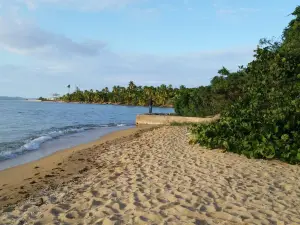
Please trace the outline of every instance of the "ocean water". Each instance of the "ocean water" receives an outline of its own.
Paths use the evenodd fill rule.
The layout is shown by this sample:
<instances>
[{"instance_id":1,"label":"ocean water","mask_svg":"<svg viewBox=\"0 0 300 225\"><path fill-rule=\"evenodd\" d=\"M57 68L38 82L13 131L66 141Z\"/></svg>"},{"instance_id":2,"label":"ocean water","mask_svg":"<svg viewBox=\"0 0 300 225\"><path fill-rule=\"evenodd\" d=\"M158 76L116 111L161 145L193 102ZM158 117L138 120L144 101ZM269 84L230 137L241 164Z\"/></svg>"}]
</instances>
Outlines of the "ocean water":
<instances>
[{"instance_id":1,"label":"ocean water","mask_svg":"<svg viewBox=\"0 0 300 225\"><path fill-rule=\"evenodd\" d=\"M44 102L14 101L4 100L0 100L0 170L16 165L32 161L50 154L58 150L70 147L95 140L104 135L113 131L124 129L135 126L135 119L137 114L147 113L148 107L139 107L91 104L75 104ZM174 109L166 108L154 108L153 113L172 113Z\"/></svg>"}]
</instances>

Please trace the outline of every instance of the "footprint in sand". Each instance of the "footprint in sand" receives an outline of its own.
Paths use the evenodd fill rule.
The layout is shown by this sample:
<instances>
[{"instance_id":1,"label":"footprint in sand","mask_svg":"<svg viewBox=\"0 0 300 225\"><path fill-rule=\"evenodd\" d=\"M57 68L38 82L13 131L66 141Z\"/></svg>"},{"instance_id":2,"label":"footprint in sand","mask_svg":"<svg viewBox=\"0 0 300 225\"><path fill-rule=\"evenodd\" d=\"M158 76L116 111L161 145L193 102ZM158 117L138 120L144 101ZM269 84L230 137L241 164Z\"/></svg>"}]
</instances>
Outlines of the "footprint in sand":
<instances>
[{"instance_id":1,"label":"footprint in sand","mask_svg":"<svg viewBox=\"0 0 300 225\"><path fill-rule=\"evenodd\" d=\"M46 177L44 178L49 178L54 177L56 176L48 174L44 176Z\"/></svg>"},{"instance_id":2,"label":"footprint in sand","mask_svg":"<svg viewBox=\"0 0 300 225\"><path fill-rule=\"evenodd\" d=\"M55 207L51 209L50 212L53 216L58 217L63 211L60 209Z\"/></svg>"}]
</instances>

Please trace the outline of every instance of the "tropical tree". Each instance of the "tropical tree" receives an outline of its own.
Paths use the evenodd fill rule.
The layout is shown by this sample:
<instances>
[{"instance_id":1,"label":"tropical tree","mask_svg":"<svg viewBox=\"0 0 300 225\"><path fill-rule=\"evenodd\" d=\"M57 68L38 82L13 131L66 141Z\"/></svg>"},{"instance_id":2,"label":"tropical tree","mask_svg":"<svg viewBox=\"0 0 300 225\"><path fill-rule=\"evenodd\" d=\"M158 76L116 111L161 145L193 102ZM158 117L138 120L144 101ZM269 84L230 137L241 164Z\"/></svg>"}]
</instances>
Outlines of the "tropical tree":
<instances>
[{"instance_id":1,"label":"tropical tree","mask_svg":"<svg viewBox=\"0 0 300 225\"><path fill-rule=\"evenodd\" d=\"M71 85L69 85L71 84L67 85L68 91L69 95L70 93L70 89Z\"/></svg>"},{"instance_id":2,"label":"tropical tree","mask_svg":"<svg viewBox=\"0 0 300 225\"><path fill-rule=\"evenodd\" d=\"M98 103L109 103L120 104L133 105L146 106L150 97L151 97L155 100L154 105L157 106L168 106L173 105L173 101L179 89L173 88L170 84L169 86L163 85L158 87L148 86L138 86L132 81L130 81L127 87L113 86L111 92L108 87L103 88L101 91L97 90L87 90L81 91L77 86L73 93L69 93L61 97L60 100L70 102L75 102Z\"/></svg>"},{"instance_id":3,"label":"tropical tree","mask_svg":"<svg viewBox=\"0 0 300 225\"><path fill-rule=\"evenodd\" d=\"M300 22L300 7L298 6L292 14L296 18L292 20L284 31L281 41L273 41L262 39L259 46L255 51L255 59L244 68L235 73L226 73L226 77L221 79L214 79L213 84L218 91L224 94L224 98L230 105L222 111L220 120L212 124L200 125L196 126L192 130L194 137L193 141L210 148L223 148L228 151L246 155L247 157L269 159L277 158L290 163L300 163L300 63ZM238 85L238 93L234 90Z\"/></svg>"}]
</instances>

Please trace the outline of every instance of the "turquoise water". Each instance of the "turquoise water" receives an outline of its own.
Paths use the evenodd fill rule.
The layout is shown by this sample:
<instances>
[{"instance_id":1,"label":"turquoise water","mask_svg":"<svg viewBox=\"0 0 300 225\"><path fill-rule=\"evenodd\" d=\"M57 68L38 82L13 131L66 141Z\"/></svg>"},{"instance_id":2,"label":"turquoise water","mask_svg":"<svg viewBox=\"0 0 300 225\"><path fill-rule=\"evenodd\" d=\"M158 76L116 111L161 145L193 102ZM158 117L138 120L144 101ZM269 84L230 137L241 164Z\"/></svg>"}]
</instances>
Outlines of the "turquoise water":
<instances>
[{"instance_id":1,"label":"turquoise water","mask_svg":"<svg viewBox=\"0 0 300 225\"><path fill-rule=\"evenodd\" d=\"M34 155L43 154L40 152L49 150L44 146L51 146L52 150L69 147L94 140L107 133L117 130L124 129L135 125L136 114L147 113L148 107L139 107L89 104L74 104L47 102L14 101L2 100L0 103L0 167L3 162L23 156L27 154ZM154 108L152 112L163 113L171 113L174 109L164 108Z\"/></svg>"}]
</instances>

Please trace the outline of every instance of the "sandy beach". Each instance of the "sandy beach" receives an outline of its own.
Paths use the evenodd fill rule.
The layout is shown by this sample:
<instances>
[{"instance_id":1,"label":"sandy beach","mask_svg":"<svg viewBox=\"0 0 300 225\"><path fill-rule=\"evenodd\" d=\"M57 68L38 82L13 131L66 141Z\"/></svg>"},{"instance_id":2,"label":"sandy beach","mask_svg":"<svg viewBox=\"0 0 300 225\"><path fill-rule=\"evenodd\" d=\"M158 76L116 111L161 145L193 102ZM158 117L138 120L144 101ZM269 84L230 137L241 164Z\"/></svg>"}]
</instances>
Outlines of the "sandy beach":
<instances>
[{"instance_id":1,"label":"sandy beach","mask_svg":"<svg viewBox=\"0 0 300 225\"><path fill-rule=\"evenodd\" d=\"M105 225L114 224L269 224L300 224L300 166L287 164L277 161L256 160L230 153L225 153L220 150L207 150L197 145L188 145L188 130L184 127L144 127L122 131L106 136L98 141L59 152L35 162L9 169L0 172L0 224L101 224Z\"/></svg>"}]
</instances>

